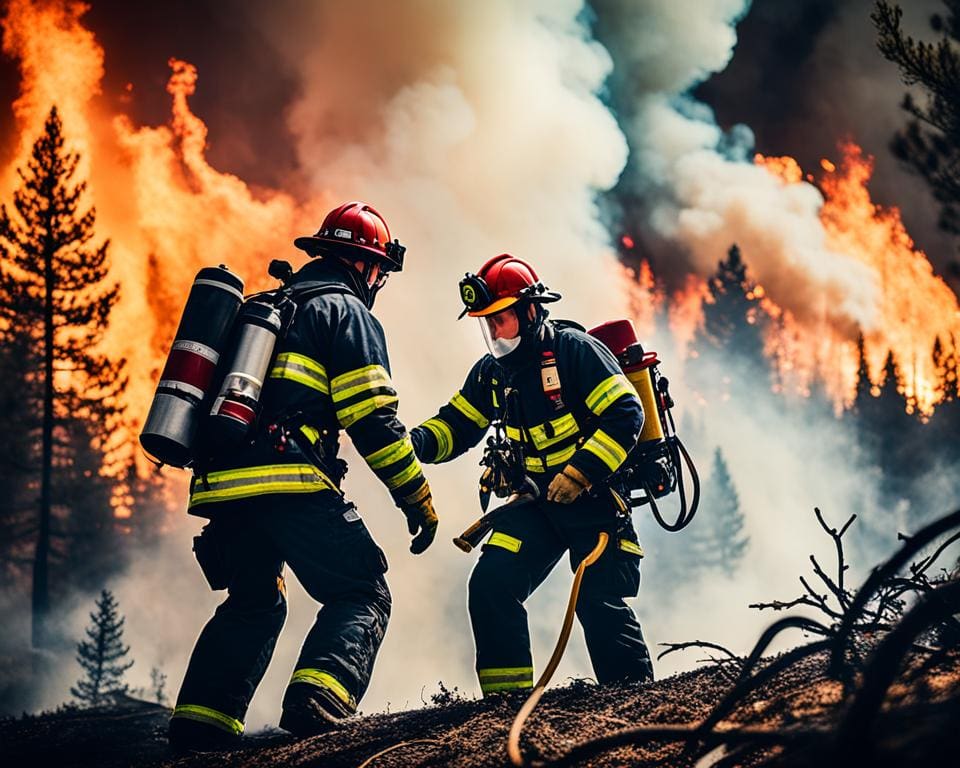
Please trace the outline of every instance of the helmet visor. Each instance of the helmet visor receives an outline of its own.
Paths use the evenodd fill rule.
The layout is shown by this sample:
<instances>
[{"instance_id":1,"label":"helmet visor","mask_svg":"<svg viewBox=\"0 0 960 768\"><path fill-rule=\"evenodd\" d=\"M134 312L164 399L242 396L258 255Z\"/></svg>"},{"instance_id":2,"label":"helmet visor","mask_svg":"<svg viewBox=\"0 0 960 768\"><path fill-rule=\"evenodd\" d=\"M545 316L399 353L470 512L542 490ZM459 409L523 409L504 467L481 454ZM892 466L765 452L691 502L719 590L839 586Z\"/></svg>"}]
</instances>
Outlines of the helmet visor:
<instances>
[{"instance_id":1,"label":"helmet visor","mask_svg":"<svg viewBox=\"0 0 960 768\"><path fill-rule=\"evenodd\" d=\"M521 335L516 312L511 308L495 315L478 318L482 334L486 345L491 354L499 360L517 349L521 342Z\"/></svg>"}]
</instances>

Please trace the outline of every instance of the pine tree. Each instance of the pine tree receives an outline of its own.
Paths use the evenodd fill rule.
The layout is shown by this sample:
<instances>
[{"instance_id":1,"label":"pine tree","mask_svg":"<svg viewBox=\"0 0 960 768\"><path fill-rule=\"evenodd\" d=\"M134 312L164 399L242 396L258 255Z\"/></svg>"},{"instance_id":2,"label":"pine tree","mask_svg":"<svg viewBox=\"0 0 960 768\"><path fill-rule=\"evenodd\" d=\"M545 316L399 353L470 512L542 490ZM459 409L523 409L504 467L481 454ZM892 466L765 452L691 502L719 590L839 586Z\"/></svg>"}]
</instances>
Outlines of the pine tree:
<instances>
[{"instance_id":1,"label":"pine tree","mask_svg":"<svg viewBox=\"0 0 960 768\"><path fill-rule=\"evenodd\" d=\"M892 151L901 161L924 179L941 206L940 224L943 229L960 235L960 109L960 100L957 95L960 72L960 5L954 0L945 0L946 16L936 15L931 18L931 28L941 38L935 43L914 40L902 30L902 9L898 6L879 0L871 17L878 31L878 47L886 58L898 65L904 82L908 85L920 85L925 97L923 103L918 103L910 93L905 96L902 106L910 118L905 128L896 134L891 145Z\"/></svg>"},{"instance_id":2,"label":"pine tree","mask_svg":"<svg viewBox=\"0 0 960 768\"><path fill-rule=\"evenodd\" d=\"M166 691L167 676L158 666L151 669L151 694L157 704L166 705L168 702L168 697Z\"/></svg>"},{"instance_id":3,"label":"pine tree","mask_svg":"<svg viewBox=\"0 0 960 768\"><path fill-rule=\"evenodd\" d=\"M80 210L87 182L74 180L80 156L66 149L60 117L54 106L45 123L44 132L34 144L25 168L18 169L21 184L13 195L12 211L0 204L0 333L20 357L5 361L19 376L7 385L17 391L18 412L1 417L14 419L22 441L6 459L17 486L12 505L3 507L4 514L34 537L32 602L34 647L51 647L54 639L50 625L50 564L52 556L67 557L62 545L58 553L55 541L67 541L72 529L88 538L109 535L112 511L96 489L119 417L117 398L125 385L124 362L97 353L111 310L118 298L118 285L108 283L108 241L94 246L95 209ZM23 520L22 500L38 497L31 520Z\"/></svg>"},{"instance_id":4,"label":"pine tree","mask_svg":"<svg viewBox=\"0 0 960 768\"><path fill-rule=\"evenodd\" d=\"M739 247L732 245L725 259L718 262L717 270L708 283L709 296L703 306L703 322L694 339L694 346L699 353L696 363L691 366L695 385L701 392L720 391L720 395L727 396L732 392L755 393L749 383L758 382L766 389L771 385L771 370L764 351L764 333L767 323L767 315L760 306L760 296L756 286L748 277ZM711 367L720 369L727 378L718 382L716 373Z\"/></svg>"},{"instance_id":5,"label":"pine tree","mask_svg":"<svg viewBox=\"0 0 960 768\"><path fill-rule=\"evenodd\" d=\"M872 391L873 386L870 377L869 366L866 359L865 348L865 341L862 331L858 336L857 344L858 362L858 366L855 389L855 396L853 406L854 412L859 414L864 412L868 407L873 396Z\"/></svg>"},{"instance_id":6,"label":"pine tree","mask_svg":"<svg viewBox=\"0 0 960 768\"><path fill-rule=\"evenodd\" d=\"M695 559L692 564L697 571L720 570L728 576L733 575L742 559L750 539L744 532L744 519L740 509L739 498L721 449L715 449L711 474L704 488L702 510L691 523L689 548Z\"/></svg>"},{"instance_id":7,"label":"pine tree","mask_svg":"<svg viewBox=\"0 0 960 768\"><path fill-rule=\"evenodd\" d=\"M80 641L77 646L77 661L86 673L85 678L80 680L75 687L71 687L71 694L84 705L94 707L106 703L127 692L128 687L123 681L124 673L133 665L133 661L121 661L129 652L129 646L124 646L122 639L125 619L118 614L118 605L112 593L105 588L96 602L97 611L90 614L92 623L86 630L87 640Z\"/></svg>"},{"instance_id":8,"label":"pine tree","mask_svg":"<svg viewBox=\"0 0 960 768\"><path fill-rule=\"evenodd\" d=\"M949 350L939 342L941 338L937 337L933 352L933 357L938 376L937 391L940 403L950 403L960 399L960 377L958 377L958 351L955 338L951 332Z\"/></svg>"}]
</instances>

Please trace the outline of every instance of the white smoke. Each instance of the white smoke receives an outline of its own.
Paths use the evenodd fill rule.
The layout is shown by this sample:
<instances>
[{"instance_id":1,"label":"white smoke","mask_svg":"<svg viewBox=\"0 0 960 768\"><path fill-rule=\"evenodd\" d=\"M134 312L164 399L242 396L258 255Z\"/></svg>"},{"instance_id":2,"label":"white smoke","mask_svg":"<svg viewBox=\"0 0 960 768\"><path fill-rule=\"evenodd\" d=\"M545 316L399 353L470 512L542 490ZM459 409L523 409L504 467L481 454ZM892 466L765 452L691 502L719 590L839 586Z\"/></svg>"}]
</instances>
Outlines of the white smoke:
<instances>
[{"instance_id":1,"label":"white smoke","mask_svg":"<svg viewBox=\"0 0 960 768\"><path fill-rule=\"evenodd\" d=\"M689 89L726 66L733 54L736 37L733 24L749 10L749 0L726 0L706 4L692 1L650 0L640 3L623 0L597 0L598 13L616 19L610 46L633 113L624 120L633 155L630 181L650 203L649 226L660 235L681 244L687 250L693 271L709 276L726 246L735 241L743 248L755 280L762 284L773 300L802 320L827 319L852 335L855 327L871 328L874 320L877 287L870 272L850 256L827 249L818 213L823 198L813 185L785 186L764 169L744 161L752 150L752 135L748 129L723 135L709 108L688 98Z\"/></svg>"},{"instance_id":2,"label":"white smoke","mask_svg":"<svg viewBox=\"0 0 960 768\"><path fill-rule=\"evenodd\" d=\"M627 300L607 234L598 217L595 194L613 186L626 162L626 142L615 121L597 95L612 66L609 54L588 36L581 2L451 4L421 1L409 3L376 3L366 6L364 23L358 24L353 3L289 4L256 16L302 76L302 96L288 112L301 163L315 181L315 192L366 200L383 212L394 235L409 247L405 271L394 277L378 299L377 313L386 328L403 420L411 427L434 413L461 385L470 366L485 351L475 320L454 321L460 309L457 280L492 256L505 251L530 260L548 285L566 295L556 312L592 325L624 314ZM367 712L418 706L439 682L478 695L466 603L466 582L475 557L457 551L449 541L480 513L476 492L478 452L449 465L427 468L441 522L437 543L422 557L411 556L402 517L354 451L346 451L352 468L345 487L388 557L394 611L369 692L360 706ZM299 590L291 590L291 613L272 665L251 710L250 725L276 722L279 699L317 605ZM530 603L538 659L544 662L563 613L549 586ZM566 590L570 575L560 566L554 592ZM579 674L590 673L580 654Z\"/></svg>"}]
</instances>

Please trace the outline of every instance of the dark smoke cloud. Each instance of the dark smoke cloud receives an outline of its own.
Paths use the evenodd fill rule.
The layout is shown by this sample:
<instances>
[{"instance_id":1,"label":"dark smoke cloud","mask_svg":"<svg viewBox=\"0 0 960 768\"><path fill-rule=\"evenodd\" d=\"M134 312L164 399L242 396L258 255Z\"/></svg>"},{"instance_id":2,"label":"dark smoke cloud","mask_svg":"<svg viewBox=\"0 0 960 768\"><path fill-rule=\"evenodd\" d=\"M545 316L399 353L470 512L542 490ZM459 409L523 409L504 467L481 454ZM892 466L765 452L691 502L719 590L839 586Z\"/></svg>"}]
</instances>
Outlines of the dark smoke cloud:
<instances>
[{"instance_id":1,"label":"dark smoke cloud","mask_svg":"<svg viewBox=\"0 0 960 768\"><path fill-rule=\"evenodd\" d=\"M907 117L899 107L904 91L896 66L884 59L876 48L876 32L869 18L875 0L756 0L737 29L738 45L729 65L696 90L696 96L712 106L722 129L744 122L754 131L757 151L772 155L790 154L807 170L816 170L821 157L837 158L837 141L850 137L876 158L875 173L870 186L875 202L900 207L908 230L942 275L949 276L947 264L957 256L957 241L937 228L938 206L921 180L905 171L887 149L894 132L903 125ZM905 29L917 38L934 39L927 20L935 13L945 11L942 0L912 0L903 4Z\"/></svg>"}]
</instances>

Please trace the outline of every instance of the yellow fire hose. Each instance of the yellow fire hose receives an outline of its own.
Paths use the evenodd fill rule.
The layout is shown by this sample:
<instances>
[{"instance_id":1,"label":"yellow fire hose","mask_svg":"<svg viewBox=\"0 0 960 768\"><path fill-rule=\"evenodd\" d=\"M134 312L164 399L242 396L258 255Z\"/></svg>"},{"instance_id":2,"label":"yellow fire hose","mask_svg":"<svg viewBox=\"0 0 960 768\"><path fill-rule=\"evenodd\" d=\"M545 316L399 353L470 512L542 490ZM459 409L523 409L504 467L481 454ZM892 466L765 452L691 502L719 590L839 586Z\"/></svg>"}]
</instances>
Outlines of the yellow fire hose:
<instances>
[{"instance_id":1,"label":"yellow fire hose","mask_svg":"<svg viewBox=\"0 0 960 768\"><path fill-rule=\"evenodd\" d=\"M575 574L561 632L549 662L530 695L518 713L512 725L508 738L508 752L512 765L520 768L524 763L519 744L521 730L526 720L535 708L560 662L566 647L572 627L581 583L586 568L596 562L604 552L609 538L607 533L601 532L595 547L580 563Z\"/></svg>"}]
</instances>

